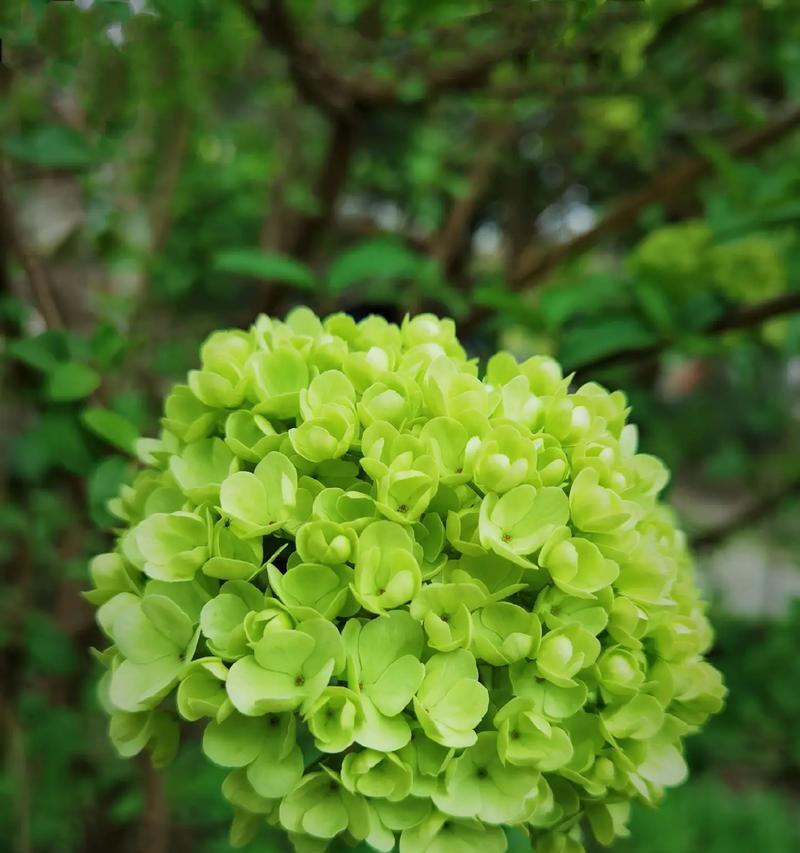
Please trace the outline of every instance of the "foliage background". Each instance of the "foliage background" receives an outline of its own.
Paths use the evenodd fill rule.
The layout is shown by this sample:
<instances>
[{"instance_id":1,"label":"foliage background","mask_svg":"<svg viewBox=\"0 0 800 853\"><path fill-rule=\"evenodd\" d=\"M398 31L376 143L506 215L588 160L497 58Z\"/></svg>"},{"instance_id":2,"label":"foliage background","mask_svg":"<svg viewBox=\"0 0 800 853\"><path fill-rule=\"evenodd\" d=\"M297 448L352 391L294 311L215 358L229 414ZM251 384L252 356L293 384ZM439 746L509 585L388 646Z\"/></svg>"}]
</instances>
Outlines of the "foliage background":
<instances>
[{"instance_id":1,"label":"foliage background","mask_svg":"<svg viewBox=\"0 0 800 853\"><path fill-rule=\"evenodd\" d=\"M661 454L674 471L671 496L695 542L718 633L714 658L732 689L728 710L689 745L693 777L655 812L635 812L632 837L614 848L629 853L788 852L800 849L800 605L800 560L798 423L800 403L800 15L791 0L570 0L566 1L264 0L133 0L129 2L10 0L0 10L0 158L0 411L1 715L5 764L0 790L1 849L27 851L226 851L227 806L218 798L220 774L206 764L189 734L177 764L165 774L114 757L94 693L97 670L86 650L97 639L90 609L82 600L87 556L102 549L113 521L103 505L129 473L133 439L156 430L163 391L195 363L199 342L212 328L249 323L258 311L281 313L294 304L399 318L407 311L432 310L455 315L472 354L553 352L579 374L627 390L646 451ZM252 850L285 850L282 838L265 836Z\"/></svg>"}]
</instances>

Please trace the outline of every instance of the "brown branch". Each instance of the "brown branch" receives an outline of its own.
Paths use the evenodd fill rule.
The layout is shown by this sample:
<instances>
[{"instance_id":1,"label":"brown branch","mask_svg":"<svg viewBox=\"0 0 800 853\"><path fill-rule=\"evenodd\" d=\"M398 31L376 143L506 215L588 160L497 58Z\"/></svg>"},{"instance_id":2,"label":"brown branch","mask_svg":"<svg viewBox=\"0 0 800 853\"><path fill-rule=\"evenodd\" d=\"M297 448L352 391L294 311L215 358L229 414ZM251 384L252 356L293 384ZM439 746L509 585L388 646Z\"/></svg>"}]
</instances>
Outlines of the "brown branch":
<instances>
[{"instance_id":1,"label":"brown branch","mask_svg":"<svg viewBox=\"0 0 800 853\"><path fill-rule=\"evenodd\" d=\"M568 47L559 43L560 36L554 33L554 28L566 21L557 3L545 8L547 4L541 4L532 11L528 10L525 17L509 17L505 20L496 20L505 32L496 35L489 46L479 49L462 48L463 57L436 68L422 69L421 75L427 84L426 99L429 100L445 92L476 90L486 85L494 68L501 63L524 60L534 49L538 60L547 55L563 69L565 62L576 62L587 53L596 51L595 34L586 34ZM384 83L372 91L371 96L376 103L399 102L400 84ZM611 24L628 23L638 18L634 6L633 13L627 8L609 10L604 16L604 21ZM497 12L488 12L476 16L488 21ZM420 77L419 62L408 70Z\"/></svg>"},{"instance_id":2,"label":"brown branch","mask_svg":"<svg viewBox=\"0 0 800 853\"><path fill-rule=\"evenodd\" d=\"M320 170L315 183L314 192L319 208L313 215L302 218L297 224L288 242L288 251L302 258L308 257L313 250L318 238L331 221L338 198L346 182L359 137L359 125L351 118L338 116L332 123L329 139Z\"/></svg>"},{"instance_id":3,"label":"brown branch","mask_svg":"<svg viewBox=\"0 0 800 853\"><path fill-rule=\"evenodd\" d=\"M524 253L509 283L513 289L519 289L528 283L542 277L559 265L582 253L608 235L622 231L634 225L643 209L654 204L672 204L693 190L699 181L713 173L713 164L706 157L698 156L684 161L658 175L642 188L626 195L614 202L597 224L586 232L564 243L543 249L532 249ZM752 132L738 135L725 146L730 157L745 157L753 155L784 138L800 125L800 107L795 106L785 112L783 116Z\"/></svg>"},{"instance_id":4,"label":"brown branch","mask_svg":"<svg viewBox=\"0 0 800 853\"><path fill-rule=\"evenodd\" d=\"M287 191L291 183L298 175L298 161L305 148L299 143L303 135L299 134L297 109L278 110L273 121L281 127L281 132L275 140L275 159L282 164L282 168L272 179L267 181L266 209L262 221L259 238L259 244L264 250L281 251L286 239L286 228L293 225L295 213L287 206Z\"/></svg>"},{"instance_id":5,"label":"brown branch","mask_svg":"<svg viewBox=\"0 0 800 853\"><path fill-rule=\"evenodd\" d=\"M455 200L440 231L431 240L431 254L440 264L445 274L449 273L462 245L476 211L488 188L499 156L512 136L514 130L513 126L503 124L490 129L473 163L467 182L466 192Z\"/></svg>"},{"instance_id":6,"label":"brown branch","mask_svg":"<svg viewBox=\"0 0 800 853\"><path fill-rule=\"evenodd\" d=\"M3 725L6 744L6 767L14 795L13 806L14 828L13 853L32 853L31 832L31 788L30 771L24 730L11 705L4 702Z\"/></svg>"},{"instance_id":7,"label":"brown branch","mask_svg":"<svg viewBox=\"0 0 800 853\"><path fill-rule=\"evenodd\" d=\"M337 116L332 119L327 148L315 183L314 192L319 208L311 215L299 214L291 212L281 222L271 221L272 235L276 241L278 250L301 259L308 259L316 247L318 240L333 219L336 203L348 177L350 166L357 147L359 128L355 121L343 116ZM259 296L259 310L269 313L278 309L276 303L282 292L275 282L266 282L266 286Z\"/></svg>"},{"instance_id":8,"label":"brown branch","mask_svg":"<svg viewBox=\"0 0 800 853\"><path fill-rule=\"evenodd\" d=\"M138 757L141 785L144 797L143 808L139 824L139 850L149 853L168 853L170 847L169 840L169 810L162 771L153 767L149 758L144 753Z\"/></svg>"},{"instance_id":9,"label":"brown branch","mask_svg":"<svg viewBox=\"0 0 800 853\"><path fill-rule=\"evenodd\" d=\"M336 70L321 52L303 40L282 0L241 0L243 7L266 41L285 55L291 76L301 96L309 103L331 116L349 115L356 111L378 106L396 106L403 103L403 82L379 79L364 69L352 75L345 75ZM406 69L397 69L399 74L407 70L415 79L423 78L425 88L424 100L430 100L447 91L469 91L485 85L493 69L500 63L523 58L538 44L546 43L546 36L536 18L528 18L521 27L519 21L504 37L498 36L489 46L475 50L464 50L465 55L440 66L421 68L416 64Z\"/></svg>"},{"instance_id":10,"label":"brown branch","mask_svg":"<svg viewBox=\"0 0 800 853\"><path fill-rule=\"evenodd\" d=\"M714 336L730 331L754 327L776 317L792 313L800 312L800 291L791 291L773 299L747 306L732 309L698 334ZM620 364L650 359L679 342L675 339L662 339L651 344L637 347L625 347L592 359L572 368L578 374L584 374L588 371Z\"/></svg>"},{"instance_id":11,"label":"brown branch","mask_svg":"<svg viewBox=\"0 0 800 853\"><path fill-rule=\"evenodd\" d=\"M500 63L525 58L542 38L542 32L532 29L515 37L498 38L496 42L480 51L476 51L439 68L428 69L423 74L426 80L426 98L430 99L445 92L474 90L485 85L494 67ZM380 93L375 93L379 103L393 102L398 100L398 87L389 83Z\"/></svg>"},{"instance_id":12,"label":"brown branch","mask_svg":"<svg viewBox=\"0 0 800 853\"><path fill-rule=\"evenodd\" d=\"M0 174L0 238L11 255L15 256L27 276L32 302L48 328L61 328L65 325L61 310L55 298L55 287L47 270L29 247L16 220L9 200L6 194L6 188L10 183L7 169L3 168Z\"/></svg>"},{"instance_id":13,"label":"brown branch","mask_svg":"<svg viewBox=\"0 0 800 853\"><path fill-rule=\"evenodd\" d=\"M692 5L685 8L666 19L659 27L655 35L645 47L645 52L651 55L659 51L665 46L678 34L697 18L712 10L720 8L728 4L730 0L700 0Z\"/></svg>"},{"instance_id":14,"label":"brown branch","mask_svg":"<svg viewBox=\"0 0 800 853\"><path fill-rule=\"evenodd\" d=\"M285 55L289 72L300 95L308 102L330 116L339 116L351 113L353 108L352 88L348 81L329 67L324 57L301 38L282 0L241 0L243 7L267 42Z\"/></svg>"},{"instance_id":15,"label":"brown branch","mask_svg":"<svg viewBox=\"0 0 800 853\"><path fill-rule=\"evenodd\" d=\"M730 536L745 528L751 527L765 520L779 510L784 502L800 495L800 477L786 484L779 490L753 504L734 518L716 527L698 533L690 538L690 546L695 549L707 549L715 546Z\"/></svg>"},{"instance_id":16,"label":"brown branch","mask_svg":"<svg viewBox=\"0 0 800 853\"><path fill-rule=\"evenodd\" d=\"M710 330L713 334L720 334L728 331L755 326L780 315L800 311L800 291L791 291L773 299L732 310L720 318L711 325Z\"/></svg>"},{"instance_id":17,"label":"brown branch","mask_svg":"<svg viewBox=\"0 0 800 853\"><path fill-rule=\"evenodd\" d=\"M377 237L386 237L398 239L406 244L412 249L419 252L428 252L430 237L410 227L395 229L388 229L381 226L374 218L367 214L341 214L336 217L335 224L336 229L347 235L362 239L367 239Z\"/></svg>"},{"instance_id":18,"label":"brown branch","mask_svg":"<svg viewBox=\"0 0 800 853\"><path fill-rule=\"evenodd\" d=\"M151 250L153 255L158 254L166 243L172 224L174 198L185 159L190 135L191 121L188 112L182 112L176 119L170 122L171 129L169 145L162 161L161 169L158 176L150 209Z\"/></svg>"}]
</instances>

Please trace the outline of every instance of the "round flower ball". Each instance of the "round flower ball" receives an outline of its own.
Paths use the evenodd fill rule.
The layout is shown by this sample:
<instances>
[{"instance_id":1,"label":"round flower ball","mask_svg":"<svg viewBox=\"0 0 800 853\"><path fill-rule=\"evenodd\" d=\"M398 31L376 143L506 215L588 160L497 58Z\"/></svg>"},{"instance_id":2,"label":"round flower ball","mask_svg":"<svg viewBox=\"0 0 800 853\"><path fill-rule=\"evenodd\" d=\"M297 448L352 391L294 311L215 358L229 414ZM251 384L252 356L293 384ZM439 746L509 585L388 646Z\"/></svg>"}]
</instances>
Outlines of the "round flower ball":
<instances>
[{"instance_id":1,"label":"round flower ball","mask_svg":"<svg viewBox=\"0 0 800 853\"><path fill-rule=\"evenodd\" d=\"M683 536L658 497L669 476L659 459L639 452L625 397L591 382L574 388L555 360L539 355L520 363L506 351L489 358L484 375L458 342L453 321L425 314L394 324L374 315L358 322L342 312L322 319L301 307L281 321L262 315L249 330L216 331L201 347L201 365L166 398L161 436L138 444L143 467L110 506L120 522L115 549L93 559L91 600L110 646L97 654L106 669L100 687L114 745L126 757L148 749L156 766L172 760L184 721L200 727L207 760L228 770L221 794L233 807L232 844L246 843L267 823L285 830L299 853L365 843L376 850L406 853L502 853L511 833L528 835L537 853L577 853L590 832L603 845L624 834L631 800L653 803L687 776L681 741L722 707L725 691L719 674L703 657L712 640Z\"/></svg>"}]
</instances>

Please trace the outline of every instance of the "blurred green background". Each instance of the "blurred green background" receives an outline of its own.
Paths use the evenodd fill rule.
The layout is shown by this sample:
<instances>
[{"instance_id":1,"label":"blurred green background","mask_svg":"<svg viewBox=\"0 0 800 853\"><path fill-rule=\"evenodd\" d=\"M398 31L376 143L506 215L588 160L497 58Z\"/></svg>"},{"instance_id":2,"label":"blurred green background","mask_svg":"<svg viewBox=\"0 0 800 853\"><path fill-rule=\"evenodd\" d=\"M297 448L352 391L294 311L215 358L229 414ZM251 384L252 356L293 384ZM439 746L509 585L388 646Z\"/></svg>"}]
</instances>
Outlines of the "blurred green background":
<instances>
[{"instance_id":1,"label":"blurred green background","mask_svg":"<svg viewBox=\"0 0 800 853\"><path fill-rule=\"evenodd\" d=\"M800 527L800 231L800 10L793 0L585 0L482 2L475 0L132 0L128 2L5 0L0 11L0 223L0 564L0 711L4 760L0 797L0 850L222 853L227 849L228 806L217 795L222 773L208 766L188 731L179 759L165 774L114 756L94 692L97 669L86 650L98 639L90 607L81 600L88 556L103 549L113 522L104 504L130 472L133 440L156 430L162 394L195 363L200 340L214 328L249 324L259 310L281 314L295 304L400 319L407 310L454 315L470 354L550 352L579 374L627 391L645 450L662 456L674 472L670 495L695 546L718 637L713 657L731 687L728 710L689 743L693 777L655 812L637 811L619 853L789 853L800 849L800 608ZM248 850L283 851L284 840L266 835Z\"/></svg>"}]
</instances>

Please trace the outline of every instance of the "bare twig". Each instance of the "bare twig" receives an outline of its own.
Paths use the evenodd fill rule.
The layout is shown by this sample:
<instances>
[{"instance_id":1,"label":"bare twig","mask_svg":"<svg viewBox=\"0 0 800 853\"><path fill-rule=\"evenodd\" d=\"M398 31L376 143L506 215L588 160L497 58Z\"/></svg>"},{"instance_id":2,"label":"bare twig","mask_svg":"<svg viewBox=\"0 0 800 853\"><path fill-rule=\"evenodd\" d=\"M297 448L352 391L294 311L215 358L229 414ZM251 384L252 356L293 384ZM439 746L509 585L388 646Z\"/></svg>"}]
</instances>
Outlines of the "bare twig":
<instances>
[{"instance_id":1,"label":"bare twig","mask_svg":"<svg viewBox=\"0 0 800 853\"><path fill-rule=\"evenodd\" d=\"M692 548L700 550L714 547L730 536L745 528L749 528L765 520L779 510L785 502L800 495L800 478L789 482L772 494L754 503L734 518L716 527L698 533L690 538L690 543Z\"/></svg>"},{"instance_id":2,"label":"bare twig","mask_svg":"<svg viewBox=\"0 0 800 853\"><path fill-rule=\"evenodd\" d=\"M16 220L10 203L6 194L6 188L10 182L7 168L2 168L0 175L0 237L11 255L15 257L26 274L32 302L48 328L60 328L64 326L64 319L54 295L55 287L46 268L29 247Z\"/></svg>"},{"instance_id":3,"label":"bare twig","mask_svg":"<svg viewBox=\"0 0 800 853\"><path fill-rule=\"evenodd\" d=\"M607 235L619 232L635 224L641 211L652 204L668 204L673 203L694 189L699 181L713 172L713 165L706 157L698 156L684 161L656 176L642 188L622 197L612 204L606 213L593 228L564 243L543 249L533 249L523 254L510 282L512 288L518 289L543 276L559 265L582 253ZM800 125L800 107L795 106L787 111L779 118L752 132L738 135L727 144L727 153L733 157L745 157L753 155L786 137Z\"/></svg>"},{"instance_id":4,"label":"bare twig","mask_svg":"<svg viewBox=\"0 0 800 853\"><path fill-rule=\"evenodd\" d=\"M772 318L800 311L800 291L792 291L773 299L729 311L704 330L699 330L698 334L713 336L734 330L755 327ZM674 339L664 339L644 346L621 348L582 363L573 368L577 374L584 374L588 371L619 364L640 361L649 359L679 342Z\"/></svg>"}]
</instances>

